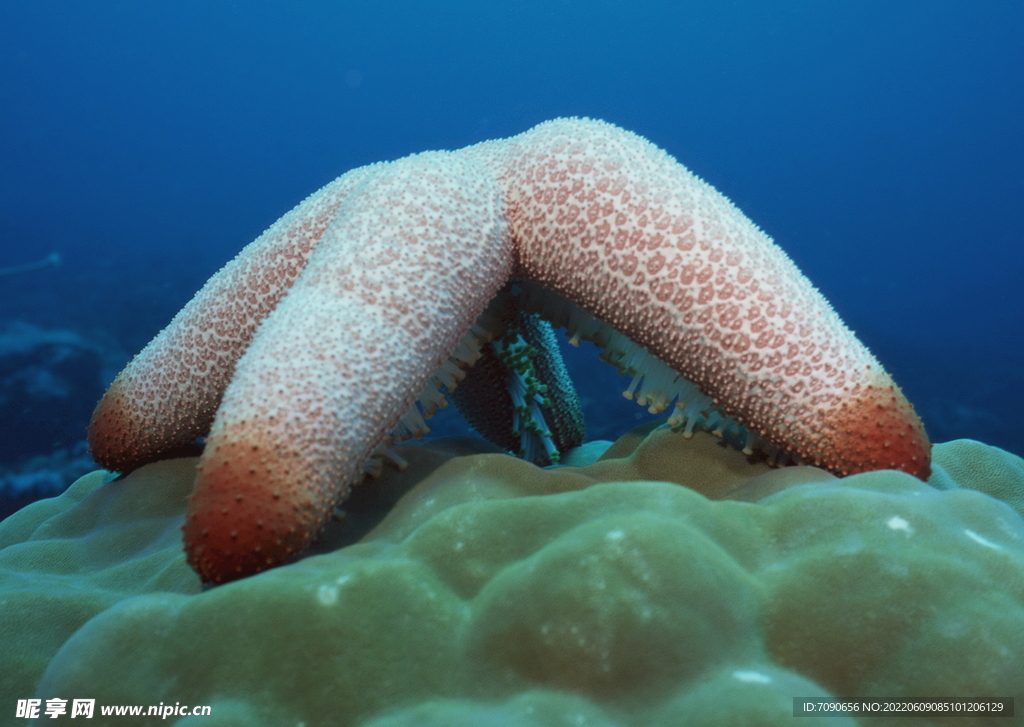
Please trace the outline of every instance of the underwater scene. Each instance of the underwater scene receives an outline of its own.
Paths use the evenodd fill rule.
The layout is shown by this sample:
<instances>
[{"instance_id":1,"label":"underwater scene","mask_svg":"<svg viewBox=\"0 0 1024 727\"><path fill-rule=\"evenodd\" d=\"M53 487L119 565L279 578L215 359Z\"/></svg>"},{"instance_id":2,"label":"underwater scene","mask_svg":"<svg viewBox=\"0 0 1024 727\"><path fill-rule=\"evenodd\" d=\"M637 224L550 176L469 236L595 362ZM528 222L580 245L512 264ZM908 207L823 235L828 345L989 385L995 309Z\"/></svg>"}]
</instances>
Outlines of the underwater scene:
<instances>
[{"instance_id":1,"label":"underwater scene","mask_svg":"<svg viewBox=\"0 0 1024 727\"><path fill-rule=\"evenodd\" d=\"M212 0L202 3L7 0L0 12L0 727L35 724L408 727L935 726L1024 725L1024 432L1024 250L1019 223L1024 184L1024 4L999 0L664 2L540 0L352 3Z\"/></svg>"}]
</instances>

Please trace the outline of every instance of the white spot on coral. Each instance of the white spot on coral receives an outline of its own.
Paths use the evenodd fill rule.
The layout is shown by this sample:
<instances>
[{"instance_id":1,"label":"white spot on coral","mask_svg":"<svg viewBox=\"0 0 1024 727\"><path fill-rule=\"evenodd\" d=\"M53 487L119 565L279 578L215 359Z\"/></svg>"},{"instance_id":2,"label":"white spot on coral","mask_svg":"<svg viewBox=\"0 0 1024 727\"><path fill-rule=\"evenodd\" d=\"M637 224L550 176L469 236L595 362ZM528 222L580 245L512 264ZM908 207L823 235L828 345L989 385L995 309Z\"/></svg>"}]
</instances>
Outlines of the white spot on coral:
<instances>
[{"instance_id":1,"label":"white spot on coral","mask_svg":"<svg viewBox=\"0 0 1024 727\"><path fill-rule=\"evenodd\" d=\"M910 572L910 570L904 562L896 561L887 563L884 567L884 571L897 577L904 578L908 576Z\"/></svg>"},{"instance_id":2,"label":"white spot on coral","mask_svg":"<svg viewBox=\"0 0 1024 727\"><path fill-rule=\"evenodd\" d=\"M940 631L941 635L949 639L956 639L961 638L970 633L969 625L964 621L959 619L954 619L941 624Z\"/></svg>"},{"instance_id":3,"label":"white spot on coral","mask_svg":"<svg viewBox=\"0 0 1024 727\"><path fill-rule=\"evenodd\" d=\"M336 585L322 584L317 591L317 599L320 604L326 607L332 606L337 602L339 589Z\"/></svg>"},{"instance_id":4,"label":"white spot on coral","mask_svg":"<svg viewBox=\"0 0 1024 727\"><path fill-rule=\"evenodd\" d=\"M624 539L625 535L624 531L620 529L616 529L608 532L605 537L609 542L615 542L620 541Z\"/></svg>"},{"instance_id":5,"label":"white spot on coral","mask_svg":"<svg viewBox=\"0 0 1024 727\"><path fill-rule=\"evenodd\" d=\"M338 585L342 585L347 582L351 579L351 575L342 575L337 578L335 582Z\"/></svg>"},{"instance_id":6,"label":"white spot on coral","mask_svg":"<svg viewBox=\"0 0 1024 727\"><path fill-rule=\"evenodd\" d=\"M756 671L748 670L736 670L732 672L732 677L737 680L745 683L764 684L772 683L772 678L765 674Z\"/></svg>"},{"instance_id":7,"label":"white spot on coral","mask_svg":"<svg viewBox=\"0 0 1024 727\"><path fill-rule=\"evenodd\" d=\"M893 530L903 531L909 535L914 534L914 529L907 520L897 515L893 515L886 523L889 528Z\"/></svg>"},{"instance_id":8,"label":"white spot on coral","mask_svg":"<svg viewBox=\"0 0 1024 727\"><path fill-rule=\"evenodd\" d=\"M964 532L967 536L976 542L986 547L996 550L1003 550L1002 546L999 545L988 540L980 535L969 529L965 529Z\"/></svg>"}]
</instances>

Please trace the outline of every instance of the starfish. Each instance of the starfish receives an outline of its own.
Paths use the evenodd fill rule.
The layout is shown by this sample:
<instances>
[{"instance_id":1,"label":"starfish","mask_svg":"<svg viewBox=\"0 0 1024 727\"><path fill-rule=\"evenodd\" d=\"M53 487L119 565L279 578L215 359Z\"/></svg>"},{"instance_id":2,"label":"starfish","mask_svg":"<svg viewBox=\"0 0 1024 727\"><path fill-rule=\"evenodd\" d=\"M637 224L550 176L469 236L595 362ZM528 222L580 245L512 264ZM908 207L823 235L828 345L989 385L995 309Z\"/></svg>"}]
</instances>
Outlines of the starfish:
<instances>
[{"instance_id":1,"label":"starfish","mask_svg":"<svg viewBox=\"0 0 1024 727\"><path fill-rule=\"evenodd\" d=\"M931 446L912 407L882 367L778 246L722 195L648 141L606 122L558 118L515 137L448 152L429 152L352 170L307 198L230 261L117 377L95 411L88 439L99 464L120 472L173 454L198 438L207 437L183 531L188 559L206 583L228 582L292 560L308 545L394 430L423 430L417 412L439 404L438 386L453 390L463 368L479 358L488 327L478 322L512 305L605 348L604 356L635 378L626 394L657 412L676 404L671 421L681 427L708 426L721 432L741 424L747 452L762 445L840 475L890 467L927 479Z\"/></svg>"}]
</instances>

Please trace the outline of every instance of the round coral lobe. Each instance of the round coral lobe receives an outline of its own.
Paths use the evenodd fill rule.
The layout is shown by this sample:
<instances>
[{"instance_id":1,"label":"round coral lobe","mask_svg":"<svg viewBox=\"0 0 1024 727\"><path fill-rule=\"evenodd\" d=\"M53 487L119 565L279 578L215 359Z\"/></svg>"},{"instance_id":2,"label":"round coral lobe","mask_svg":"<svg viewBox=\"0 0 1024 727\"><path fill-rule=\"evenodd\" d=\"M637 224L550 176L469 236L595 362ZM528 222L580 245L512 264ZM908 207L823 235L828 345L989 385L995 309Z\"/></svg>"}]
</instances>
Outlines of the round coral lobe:
<instances>
[{"instance_id":1,"label":"round coral lobe","mask_svg":"<svg viewBox=\"0 0 1024 727\"><path fill-rule=\"evenodd\" d=\"M295 484L303 479L292 477L287 465L268 455L270 448L251 435L214 445L214 451L206 453L200 466L195 489L189 500L183 532L188 563L198 572L204 583L217 584L245 577L291 561L307 547L322 527L321 513L331 509L312 493L316 488L299 488Z\"/></svg>"}]
</instances>

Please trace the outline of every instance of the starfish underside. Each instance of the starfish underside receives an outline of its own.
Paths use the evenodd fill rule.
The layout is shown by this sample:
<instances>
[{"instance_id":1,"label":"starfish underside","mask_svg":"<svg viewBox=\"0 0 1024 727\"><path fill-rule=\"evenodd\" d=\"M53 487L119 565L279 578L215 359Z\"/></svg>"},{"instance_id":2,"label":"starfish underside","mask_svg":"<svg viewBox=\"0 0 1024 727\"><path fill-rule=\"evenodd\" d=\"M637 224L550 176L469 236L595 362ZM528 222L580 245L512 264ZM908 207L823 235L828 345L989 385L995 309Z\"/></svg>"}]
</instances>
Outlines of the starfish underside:
<instances>
[{"instance_id":1,"label":"starfish underside","mask_svg":"<svg viewBox=\"0 0 1024 727\"><path fill-rule=\"evenodd\" d=\"M306 547L395 428L406 429L410 410L438 405L437 388L453 389L464 367L486 354L488 332L476 322L510 281L520 281L516 316L537 312L575 337L597 341L616 365L637 377L630 394L655 411L677 404L676 421L684 426L698 417L730 416L760 441L839 475L889 467L927 478L930 447L919 418L882 367L779 248L724 197L646 140L604 122L560 118L517 136L452 152L432 152L352 170L308 198L227 264L115 380L97 408L90 429L91 450L102 466L123 472L172 453L200 437L208 436L184 530L189 561L207 583L233 580L291 560ZM505 324L495 356L520 360Z\"/></svg>"}]
</instances>

